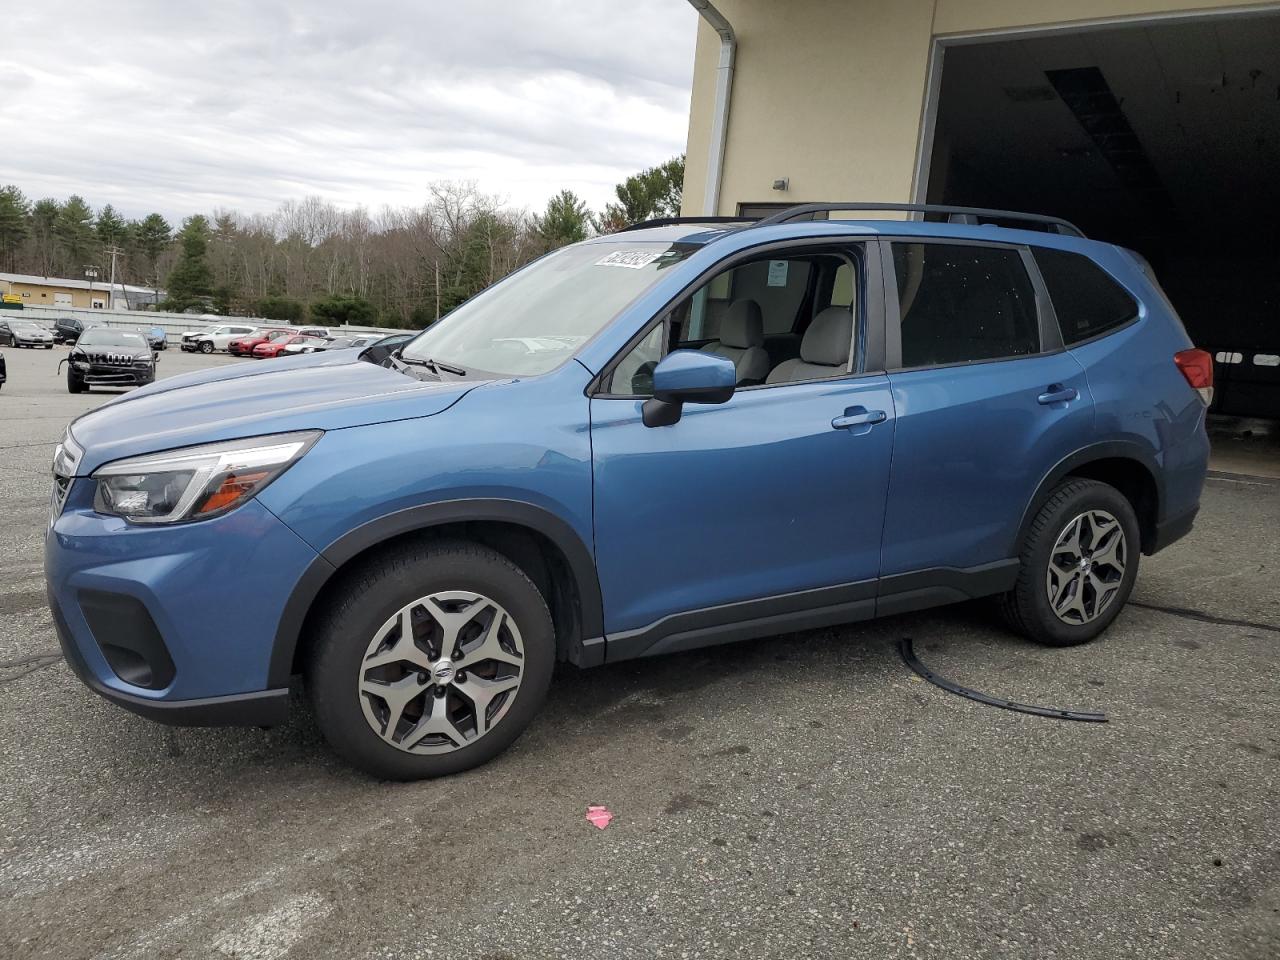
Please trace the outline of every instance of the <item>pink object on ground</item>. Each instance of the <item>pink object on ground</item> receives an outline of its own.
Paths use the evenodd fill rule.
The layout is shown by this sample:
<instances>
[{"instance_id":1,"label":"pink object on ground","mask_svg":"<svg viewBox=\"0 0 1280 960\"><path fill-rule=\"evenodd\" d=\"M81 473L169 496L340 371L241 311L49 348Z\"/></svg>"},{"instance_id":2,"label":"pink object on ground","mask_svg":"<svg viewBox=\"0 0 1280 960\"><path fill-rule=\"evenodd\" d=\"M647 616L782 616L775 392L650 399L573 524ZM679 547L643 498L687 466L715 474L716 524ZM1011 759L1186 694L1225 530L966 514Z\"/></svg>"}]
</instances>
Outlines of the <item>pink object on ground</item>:
<instances>
[{"instance_id":1,"label":"pink object on ground","mask_svg":"<svg viewBox=\"0 0 1280 960\"><path fill-rule=\"evenodd\" d=\"M599 829L605 829L609 824L613 818L613 814L603 805L594 805L588 807L586 819Z\"/></svg>"}]
</instances>

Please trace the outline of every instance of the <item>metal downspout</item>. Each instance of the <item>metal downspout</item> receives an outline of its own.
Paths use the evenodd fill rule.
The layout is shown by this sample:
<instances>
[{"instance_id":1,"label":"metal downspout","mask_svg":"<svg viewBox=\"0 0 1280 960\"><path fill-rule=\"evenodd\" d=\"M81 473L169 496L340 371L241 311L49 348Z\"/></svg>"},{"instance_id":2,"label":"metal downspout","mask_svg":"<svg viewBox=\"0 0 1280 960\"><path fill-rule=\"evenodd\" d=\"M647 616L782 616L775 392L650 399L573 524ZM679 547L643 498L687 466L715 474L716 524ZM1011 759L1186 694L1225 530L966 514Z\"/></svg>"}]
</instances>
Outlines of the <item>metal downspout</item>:
<instances>
[{"instance_id":1,"label":"metal downspout","mask_svg":"<svg viewBox=\"0 0 1280 960\"><path fill-rule=\"evenodd\" d=\"M721 40L719 63L717 70L715 99L709 148L703 214L713 216L718 214L727 132L727 128L737 40L733 29L729 22L709 0L688 0L700 15L717 33Z\"/></svg>"}]
</instances>

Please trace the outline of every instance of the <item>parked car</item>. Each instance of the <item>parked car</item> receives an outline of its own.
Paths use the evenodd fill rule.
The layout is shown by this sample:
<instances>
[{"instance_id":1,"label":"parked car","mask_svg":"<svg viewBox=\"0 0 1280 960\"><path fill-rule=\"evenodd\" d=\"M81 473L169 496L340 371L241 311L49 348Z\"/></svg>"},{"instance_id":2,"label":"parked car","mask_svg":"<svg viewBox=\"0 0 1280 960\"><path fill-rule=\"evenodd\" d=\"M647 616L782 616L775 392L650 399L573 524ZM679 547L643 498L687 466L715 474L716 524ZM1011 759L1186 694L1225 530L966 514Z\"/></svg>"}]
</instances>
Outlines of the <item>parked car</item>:
<instances>
[{"instance_id":1,"label":"parked car","mask_svg":"<svg viewBox=\"0 0 1280 960\"><path fill-rule=\"evenodd\" d=\"M331 334L329 328L318 326L305 326L297 328L293 331L301 335L326 338L331 338Z\"/></svg>"},{"instance_id":2,"label":"parked car","mask_svg":"<svg viewBox=\"0 0 1280 960\"><path fill-rule=\"evenodd\" d=\"M158 355L154 353L145 336L138 332L100 327L93 327L86 330L72 347L67 358L67 386L70 393L81 393L93 386L140 386L152 383L155 379Z\"/></svg>"},{"instance_id":3,"label":"parked car","mask_svg":"<svg viewBox=\"0 0 1280 960\"><path fill-rule=\"evenodd\" d=\"M0 388L7 380L7 371L6 362L3 354L0 352Z\"/></svg>"},{"instance_id":4,"label":"parked car","mask_svg":"<svg viewBox=\"0 0 1280 960\"><path fill-rule=\"evenodd\" d=\"M327 343L325 339L295 334L289 336L272 339L259 344L253 348L253 356L258 359L271 358L296 354L302 352L315 352L319 345Z\"/></svg>"},{"instance_id":5,"label":"parked car","mask_svg":"<svg viewBox=\"0 0 1280 960\"><path fill-rule=\"evenodd\" d=\"M389 335L376 340L362 351L360 358L364 361L379 365L387 365L391 354L418 335L417 332L403 332Z\"/></svg>"},{"instance_id":6,"label":"parked car","mask_svg":"<svg viewBox=\"0 0 1280 960\"><path fill-rule=\"evenodd\" d=\"M19 347L52 349L54 344L53 334L49 331L30 320L5 318L0 320L0 343L7 345Z\"/></svg>"},{"instance_id":7,"label":"parked car","mask_svg":"<svg viewBox=\"0 0 1280 960\"><path fill-rule=\"evenodd\" d=\"M358 348L362 348L370 345L380 338L374 335L365 335L363 336L351 336L334 338L328 341L323 349L332 350Z\"/></svg>"},{"instance_id":8,"label":"parked car","mask_svg":"<svg viewBox=\"0 0 1280 960\"><path fill-rule=\"evenodd\" d=\"M264 327L256 329L251 333L232 339L228 344L228 352L236 356L252 356L254 348L260 344L279 338L293 336L296 332L291 328L277 328Z\"/></svg>"},{"instance_id":9,"label":"parked car","mask_svg":"<svg viewBox=\"0 0 1280 960\"><path fill-rule=\"evenodd\" d=\"M673 222L591 239L547 255L473 298L410 342L387 370L340 351L172 378L78 417L59 445L45 563L52 613L68 662L92 689L130 710L167 722L273 725L286 715L290 675L303 672L319 729L342 758L382 778L407 779L453 773L487 761L510 745L539 710L558 659L584 667L746 639L857 620L994 595L1012 625L1034 641L1058 647L1091 641L1122 611L1144 554L1154 554L1192 529L1208 461L1205 412L1212 390L1212 358L1195 347L1138 255L1084 237L1063 221L1000 213L1023 228L964 222L813 219L842 205L802 205L751 225Z\"/></svg>"},{"instance_id":10,"label":"parked car","mask_svg":"<svg viewBox=\"0 0 1280 960\"><path fill-rule=\"evenodd\" d=\"M326 350L331 341L327 338L315 336L292 337L282 348L278 355L283 356L288 356L299 354L320 352Z\"/></svg>"},{"instance_id":11,"label":"parked car","mask_svg":"<svg viewBox=\"0 0 1280 960\"><path fill-rule=\"evenodd\" d=\"M153 350L167 350L167 333L164 328L157 326L153 326L148 330L146 335L149 343Z\"/></svg>"},{"instance_id":12,"label":"parked car","mask_svg":"<svg viewBox=\"0 0 1280 960\"><path fill-rule=\"evenodd\" d=\"M207 330L182 333L181 349L186 352L200 352L208 354L218 351L226 351L231 341L239 337L251 334L257 329L251 325L239 324L219 324Z\"/></svg>"},{"instance_id":13,"label":"parked car","mask_svg":"<svg viewBox=\"0 0 1280 960\"><path fill-rule=\"evenodd\" d=\"M55 342L59 344L68 343L74 343L89 325L76 317L60 317L55 319L52 331Z\"/></svg>"}]
</instances>

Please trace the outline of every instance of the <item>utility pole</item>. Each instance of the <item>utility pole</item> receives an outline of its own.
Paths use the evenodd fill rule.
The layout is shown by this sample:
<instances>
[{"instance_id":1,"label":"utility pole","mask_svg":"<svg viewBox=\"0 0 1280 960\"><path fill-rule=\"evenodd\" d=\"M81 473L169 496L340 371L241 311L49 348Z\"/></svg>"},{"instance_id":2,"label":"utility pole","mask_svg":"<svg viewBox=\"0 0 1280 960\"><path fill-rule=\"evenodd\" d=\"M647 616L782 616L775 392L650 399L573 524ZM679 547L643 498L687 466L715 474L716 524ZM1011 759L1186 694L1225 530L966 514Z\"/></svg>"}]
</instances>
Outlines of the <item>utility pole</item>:
<instances>
[{"instance_id":1,"label":"utility pole","mask_svg":"<svg viewBox=\"0 0 1280 960\"><path fill-rule=\"evenodd\" d=\"M104 251L111 256L108 302L107 304L109 309L114 309L115 306L114 301L116 278L116 258L124 252L114 245Z\"/></svg>"}]
</instances>

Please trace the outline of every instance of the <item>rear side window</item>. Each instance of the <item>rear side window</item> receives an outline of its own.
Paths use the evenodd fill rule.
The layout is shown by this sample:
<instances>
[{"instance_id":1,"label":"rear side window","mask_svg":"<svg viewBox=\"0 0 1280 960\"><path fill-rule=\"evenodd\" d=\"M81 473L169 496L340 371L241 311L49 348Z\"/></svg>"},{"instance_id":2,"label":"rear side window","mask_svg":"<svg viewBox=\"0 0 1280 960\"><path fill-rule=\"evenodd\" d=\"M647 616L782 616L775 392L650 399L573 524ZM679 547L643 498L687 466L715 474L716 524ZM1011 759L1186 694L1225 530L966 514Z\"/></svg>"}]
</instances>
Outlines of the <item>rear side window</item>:
<instances>
[{"instance_id":1,"label":"rear side window","mask_svg":"<svg viewBox=\"0 0 1280 960\"><path fill-rule=\"evenodd\" d=\"M1038 319L1034 291L1017 249L933 243L896 243L892 244L900 307L902 367L908 368L999 359L1035 354L1040 350Z\"/></svg>"},{"instance_id":2,"label":"rear side window","mask_svg":"<svg viewBox=\"0 0 1280 960\"><path fill-rule=\"evenodd\" d=\"M1054 307L1065 345L1069 346L1119 327L1136 318L1138 314L1138 303L1099 266L1083 255L1046 248L1032 248L1033 255L1040 270Z\"/></svg>"}]
</instances>

